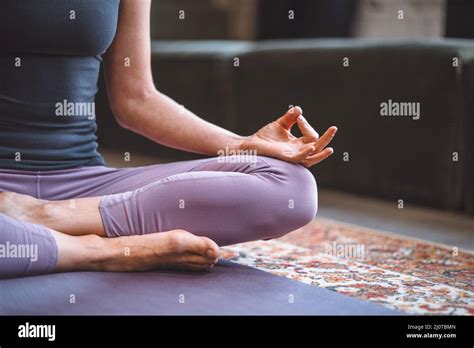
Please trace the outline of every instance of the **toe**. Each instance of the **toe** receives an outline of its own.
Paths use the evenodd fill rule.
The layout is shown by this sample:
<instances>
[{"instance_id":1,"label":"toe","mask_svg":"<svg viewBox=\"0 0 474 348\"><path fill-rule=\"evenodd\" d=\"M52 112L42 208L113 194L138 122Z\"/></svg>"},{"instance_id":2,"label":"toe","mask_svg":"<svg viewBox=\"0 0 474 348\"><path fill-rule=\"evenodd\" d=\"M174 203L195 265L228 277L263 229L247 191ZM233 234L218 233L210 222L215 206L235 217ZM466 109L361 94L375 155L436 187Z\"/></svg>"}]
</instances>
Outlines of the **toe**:
<instances>
[{"instance_id":1,"label":"toe","mask_svg":"<svg viewBox=\"0 0 474 348\"><path fill-rule=\"evenodd\" d=\"M220 257L220 250L218 246L215 242L210 239L206 237L200 237L194 236L196 239L193 241L191 251L198 255L205 257L208 260L213 260Z\"/></svg>"},{"instance_id":2,"label":"toe","mask_svg":"<svg viewBox=\"0 0 474 348\"><path fill-rule=\"evenodd\" d=\"M203 237L205 241L206 253L207 258L213 262L213 261L218 259L220 255L220 250L217 244L209 238Z\"/></svg>"}]
</instances>

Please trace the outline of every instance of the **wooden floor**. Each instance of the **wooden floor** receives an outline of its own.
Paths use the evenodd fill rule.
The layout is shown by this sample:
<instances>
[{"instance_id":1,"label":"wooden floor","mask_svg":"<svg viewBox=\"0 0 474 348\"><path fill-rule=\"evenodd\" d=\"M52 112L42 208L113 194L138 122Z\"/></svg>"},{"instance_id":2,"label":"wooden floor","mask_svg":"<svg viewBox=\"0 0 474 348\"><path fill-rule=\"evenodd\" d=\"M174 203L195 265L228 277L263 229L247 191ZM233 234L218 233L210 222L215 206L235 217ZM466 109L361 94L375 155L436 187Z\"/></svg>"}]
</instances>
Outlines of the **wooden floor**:
<instances>
[{"instance_id":1,"label":"wooden floor","mask_svg":"<svg viewBox=\"0 0 474 348\"><path fill-rule=\"evenodd\" d=\"M342 192L320 189L319 196L319 211L318 215L335 220L386 231L430 241L457 246L466 250L474 251L474 216L463 214L443 211L406 204L403 209L398 209L396 202L392 202L354 195Z\"/></svg>"}]
</instances>

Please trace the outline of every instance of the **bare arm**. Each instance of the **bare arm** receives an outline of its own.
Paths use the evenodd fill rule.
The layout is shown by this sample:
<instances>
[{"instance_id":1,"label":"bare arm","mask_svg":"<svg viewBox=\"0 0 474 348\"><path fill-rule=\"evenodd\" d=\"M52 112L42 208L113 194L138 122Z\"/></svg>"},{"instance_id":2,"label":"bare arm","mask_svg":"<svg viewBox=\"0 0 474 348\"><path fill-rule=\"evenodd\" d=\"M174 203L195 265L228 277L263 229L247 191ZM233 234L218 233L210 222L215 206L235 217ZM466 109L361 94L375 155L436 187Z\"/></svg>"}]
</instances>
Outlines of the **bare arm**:
<instances>
[{"instance_id":1,"label":"bare arm","mask_svg":"<svg viewBox=\"0 0 474 348\"><path fill-rule=\"evenodd\" d=\"M215 155L226 148L233 150L255 150L260 155L272 157L293 163L299 163L309 167L318 163L330 156L333 152L333 148L326 148L337 131L336 127L329 128L321 138L303 117L301 108L292 108L284 115L261 129L251 136L243 137L208 122L200 118L157 90L153 81L151 66L150 21L151 0L121 0L119 20L116 36L105 57L106 79L111 108L119 124L160 144L181 150L209 155ZM297 138L291 134L291 128L297 124L304 136Z\"/></svg>"},{"instance_id":2,"label":"bare arm","mask_svg":"<svg viewBox=\"0 0 474 348\"><path fill-rule=\"evenodd\" d=\"M233 149L238 148L243 138L229 131L203 120L156 89L154 84L151 70L150 29L149 23L150 13L150 0L121 0L118 29L114 42L108 51L105 58L106 78L111 107L120 125L146 137L158 143L177 149L209 155L216 155L217 151L226 146Z\"/></svg>"}]
</instances>

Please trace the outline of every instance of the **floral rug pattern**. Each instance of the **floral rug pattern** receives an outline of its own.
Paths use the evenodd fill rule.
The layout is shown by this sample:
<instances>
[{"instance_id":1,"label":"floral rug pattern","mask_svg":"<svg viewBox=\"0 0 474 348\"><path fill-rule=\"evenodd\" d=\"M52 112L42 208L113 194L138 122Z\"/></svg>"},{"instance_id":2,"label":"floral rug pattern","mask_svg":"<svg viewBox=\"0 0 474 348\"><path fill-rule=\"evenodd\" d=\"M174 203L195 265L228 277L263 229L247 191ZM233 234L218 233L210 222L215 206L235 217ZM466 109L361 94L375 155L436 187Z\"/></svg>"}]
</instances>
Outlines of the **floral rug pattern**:
<instances>
[{"instance_id":1,"label":"floral rug pattern","mask_svg":"<svg viewBox=\"0 0 474 348\"><path fill-rule=\"evenodd\" d=\"M324 219L316 219L313 223L278 239L267 241L258 241L222 248L223 258L305 283L326 288L340 293L376 303L411 314L456 315L474 315L474 254L455 247L432 243Z\"/></svg>"}]
</instances>

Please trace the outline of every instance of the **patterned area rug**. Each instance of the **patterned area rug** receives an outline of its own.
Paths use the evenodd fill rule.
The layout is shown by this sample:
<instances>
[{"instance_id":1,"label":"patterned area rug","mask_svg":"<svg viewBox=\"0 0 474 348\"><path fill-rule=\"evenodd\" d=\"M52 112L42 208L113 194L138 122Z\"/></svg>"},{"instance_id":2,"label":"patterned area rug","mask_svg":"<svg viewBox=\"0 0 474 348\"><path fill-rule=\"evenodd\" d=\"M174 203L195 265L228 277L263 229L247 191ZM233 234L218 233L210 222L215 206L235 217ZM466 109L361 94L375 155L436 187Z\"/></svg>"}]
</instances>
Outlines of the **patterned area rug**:
<instances>
[{"instance_id":1,"label":"patterned area rug","mask_svg":"<svg viewBox=\"0 0 474 348\"><path fill-rule=\"evenodd\" d=\"M457 315L474 315L474 254L455 247L413 239L398 235L319 218L312 223L279 239L246 243L234 246L223 248L223 258L306 283L330 289L340 293L377 303L412 314Z\"/></svg>"}]
</instances>

